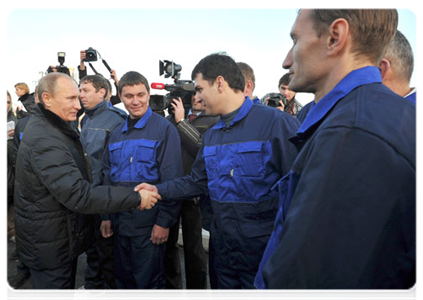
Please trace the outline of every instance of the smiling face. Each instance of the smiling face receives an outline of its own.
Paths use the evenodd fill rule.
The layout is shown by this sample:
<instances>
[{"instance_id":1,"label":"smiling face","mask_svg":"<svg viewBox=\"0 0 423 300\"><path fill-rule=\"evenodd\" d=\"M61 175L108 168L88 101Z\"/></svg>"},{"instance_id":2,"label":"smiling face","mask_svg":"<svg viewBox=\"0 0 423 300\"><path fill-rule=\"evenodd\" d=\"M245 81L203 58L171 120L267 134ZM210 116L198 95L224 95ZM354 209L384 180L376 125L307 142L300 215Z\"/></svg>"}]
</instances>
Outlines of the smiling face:
<instances>
[{"instance_id":1,"label":"smiling face","mask_svg":"<svg viewBox=\"0 0 423 300\"><path fill-rule=\"evenodd\" d=\"M217 115L221 113L220 108L221 104L219 100L220 99L219 94L216 87L216 81L212 86L209 81L203 79L203 75L200 73L198 73L195 78L196 97L200 98L204 102L206 114L209 115Z\"/></svg>"},{"instance_id":2,"label":"smiling face","mask_svg":"<svg viewBox=\"0 0 423 300\"><path fill-rule=\"evenodd\" d=\"M144 84L140 83L135 85L125 85L122 89L122 91L119 95L126 109L129 113L131 119L135 119L140 118L145 114L148 108L149 104L150 94L147 90Z\"/></svg>"},{"instance_id":3,"label":"smiling face","mask_svg":"<svg viewBox=\"0 0 423 300\"><path fill-rule=\"evenodd\" d=\"M331 67L327 65L326 55L324 46L327 35L323 33L319 38L317 35L314 26L310 11L306 10L301 10L299 13L291 31L291 37L293 41L293 45L283 63L283 68L289 69L290 78L289 89L296 92L309 92L314 93L319 87L320 83L325 77L325 73Z\"/></svg>"}]
</instances>

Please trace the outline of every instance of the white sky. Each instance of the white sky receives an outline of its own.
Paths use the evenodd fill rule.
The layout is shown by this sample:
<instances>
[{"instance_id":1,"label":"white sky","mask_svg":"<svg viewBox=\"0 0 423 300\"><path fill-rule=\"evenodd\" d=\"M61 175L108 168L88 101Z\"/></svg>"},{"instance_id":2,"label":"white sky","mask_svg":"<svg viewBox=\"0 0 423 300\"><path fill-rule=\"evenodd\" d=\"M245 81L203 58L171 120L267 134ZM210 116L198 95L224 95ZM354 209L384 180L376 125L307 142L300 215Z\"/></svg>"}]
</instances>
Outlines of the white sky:
<instances>
[{"instance_id":1,"label":"white sky","mask_svg":"<svg viewBox=\"0 0 423 300\"><path fill-rule=\"evenodd\" d=\"M270 92L277 92L278 79L288 71L282 68L282 63L292 44L289 33L297 15L296 9L270 8L254 8L244 9L237 7L228 10L222 5L216 5L217 9L204 9L196 4L197 9L149 9L137 8L101 9L99 5L85 9L85 4L92 5L92 1L87 1L82 5L72 5L74 9L64 9L56 4L44 7L37 2L37 8L21 5L7 14L6 46L6 64L7 75L5 79L6 87L12 95L12 100L18 100L14 90L14 85L19 82L27 83L32 93L37 82L41 77L40 72L45 72L49 65L58 65L57 52L66 52L65 66L76 69L79 63L79 51L92 47L97 50L112 68L116 70L118 77L131 70L137 71L146 76L150 83L154 82L173 83L173 81L159 76L159 60L171 60L182 65L181 79L190 79L191 71L200 59L213 52L222 51L226 52L237 61L247 62L254 70L256 77L255 95L261 97ZM410 41L414 50L416 43L416 18L412 10L399 10L400 18L399 28ZM100 60L92 64L98 72L108 77L108 72ZM297 99L301 102L306 103L314 98L312 94L298 94ZM166 92L151 90L153 94ZM94 73L86 64L89 69L89 75Z\"/></svg>"}]
</instances>

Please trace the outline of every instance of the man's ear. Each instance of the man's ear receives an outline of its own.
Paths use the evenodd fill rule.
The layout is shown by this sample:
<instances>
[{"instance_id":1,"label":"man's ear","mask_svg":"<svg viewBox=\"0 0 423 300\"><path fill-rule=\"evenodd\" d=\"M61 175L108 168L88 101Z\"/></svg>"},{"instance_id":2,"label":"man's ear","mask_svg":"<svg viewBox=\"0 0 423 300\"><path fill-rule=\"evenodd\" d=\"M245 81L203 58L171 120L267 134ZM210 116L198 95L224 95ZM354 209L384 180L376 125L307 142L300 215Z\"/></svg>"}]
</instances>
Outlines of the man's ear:
<instances>
[{"instance_id":1,"label":"man's ear","mask_svg":"<svg viewBox=\"0 0 423 300\"><path fill-rule=\"evenodd\" d=\"M333 21L329 28L329 35L327 39L327 46L329 51L333 54L337 54L345 49L347 45L349 34L350 36L349 24L344 18L340 18Z\"/></svg>"},{"instance_id":2,"label":"man's ear","mask_svg":"<svg viewBox=\"0 0 423 300\"><path fill-rule=\"evenodd\" d=\"M253 82L250 80L246 80L246 84L244 90L245 93L249 93L253 91Z\"/></svg>"},{"instance_id":3,"label":"man's ear","mask_svg":"<svg viewBox=\"0 0 423 300\"><path fill-rule=\"evenodd\" d=\"M225 80L223 76L218 76L215 81L216 86L219 93L223 92L224 88Z\"/></svg>"},{"instance_id":4,"label":"man's ear","mask_svg":"<svg viewBox=\"0 0 423 300\"><path fill-rule=\"evenodd\" d=\"M383 58L379 64L378 67L381 73L382 79L385 79L391 67L389 59Z\"/></svg>"},{"instance_id":5,"label":"man's ear","mask_svg":"<svg viewBox=\"0 0 423 300\"><path fill-rule=\"evenodd\" d=\"M104 88L100 88L100 90L99 90L102 94L102 98L104 99L105 98L107 94L107 90Z\"/></svg>"},{"instance_id":6,"label":"man's ear","mask_svg":"<svg viewBox=\"0 0 423 300\"><path fill-rule=\"evenodd\" d=\"M46 108L52 107L51 106L51 102L52 98L50 94L47 92L43 92L41 96L42 96L42 102Z\"/></svg>"}]
</instances>

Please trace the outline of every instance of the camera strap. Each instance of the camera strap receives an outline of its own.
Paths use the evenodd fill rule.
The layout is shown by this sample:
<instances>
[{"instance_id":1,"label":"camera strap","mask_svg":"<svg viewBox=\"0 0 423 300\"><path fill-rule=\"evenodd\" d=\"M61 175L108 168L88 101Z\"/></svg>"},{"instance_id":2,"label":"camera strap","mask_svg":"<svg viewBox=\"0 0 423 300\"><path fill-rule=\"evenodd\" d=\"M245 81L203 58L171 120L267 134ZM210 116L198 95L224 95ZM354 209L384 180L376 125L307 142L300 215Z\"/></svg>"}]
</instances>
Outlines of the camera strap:
<instances>
[{"instance_id":1,"label":"camera strap","mask_svg":"<svg viewBox=\"0 0 423 300\"><path fill-rule=\"evenodd\" d=\"M91 63L90 61L89 64L89 65L93 71L96 75L100 75L99 74L96 70Z\"/></svg>"}]
</instances>

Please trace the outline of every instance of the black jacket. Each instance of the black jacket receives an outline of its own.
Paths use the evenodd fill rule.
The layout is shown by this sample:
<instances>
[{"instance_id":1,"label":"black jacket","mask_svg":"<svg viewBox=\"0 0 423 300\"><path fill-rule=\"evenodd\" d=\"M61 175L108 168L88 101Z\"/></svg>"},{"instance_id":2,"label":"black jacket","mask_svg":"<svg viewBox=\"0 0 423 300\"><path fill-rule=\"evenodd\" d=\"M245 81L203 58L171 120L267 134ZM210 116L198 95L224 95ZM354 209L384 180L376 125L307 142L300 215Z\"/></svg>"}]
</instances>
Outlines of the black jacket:
<instances>
[{"instance_id":1,"label":"black jacket","mask_svg":"<svg viewBox=\"0 0 423 300\"><path fill-rule=\"evenodd\" d=\"M140 204L140 196L132 188L101 186L93 187L90 183L90 168L79 139L79 134L52 112L47 110L40 104L35 113L28 122L18 152L16 164L15 197L15 219L17 248L21 261L30 268L39 270L56 268L73 260L91 245L93 229L90 224L91 218L81 214L108 213L134 208Z\"/></svg>"},{"instance_id":2,"label":"black jacket","mask_svg":"<svg viewBox=\"0 0 423 300\"><path fill-rule=\"evenodd\" d=\"M180 135L181 141L182 156L184 169L184 174L190 174L191 172L192 165L201 146L202 142L202 137L205 132L211 127L215 125L219 120L219 116L208 116L202 113L195 119L191 122L186 121L185 119L178 123L176 123L174 115L172 114L167 117L170 122L176 126Z\"/></svg>"},{"instance_id":3,"label":"black jacket","mask_svg":"<svg viewBox=\"0 0 423 300\"><path fill-rule=\"evenodd\" d=\"M17 118L20 119L34 113L36 108L34 93L29 94L29 93L20 97L19 100L24 106L26 110L26 112L22 110L17 112Z\"/></svg>"}]
</instances>

